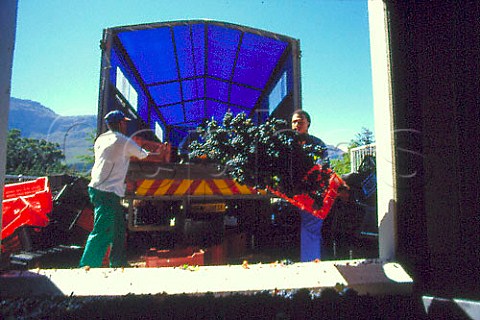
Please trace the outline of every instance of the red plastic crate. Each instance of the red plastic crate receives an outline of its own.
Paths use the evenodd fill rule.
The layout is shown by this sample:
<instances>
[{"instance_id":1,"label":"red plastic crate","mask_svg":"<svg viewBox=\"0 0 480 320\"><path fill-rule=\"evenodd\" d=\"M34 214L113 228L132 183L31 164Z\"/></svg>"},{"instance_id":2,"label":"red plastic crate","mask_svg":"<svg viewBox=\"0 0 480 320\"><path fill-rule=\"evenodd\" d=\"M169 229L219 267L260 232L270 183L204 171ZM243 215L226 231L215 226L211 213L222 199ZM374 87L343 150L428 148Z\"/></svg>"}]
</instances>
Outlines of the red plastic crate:
<instances>
[{"instance_id":1,"label":"red plastic crate","mask_svg":"<svg viewBox=\"0 0 480 320\"><path fill-rule=\"evenodd\" d=\"M24 251L29 251L33 250L37 248L36 246L39 241L39 239L42 235L42 228L31 226L18 227L10 236L9 236L2 240L1 247L1 252L5 255L9 255L15 252Z\"/></svg>"},{"instance_id":2,"label":"red plastic crate","mask_svg":"<svg viewBox=\"0 0 480 320\"><path fill-rule=\"evenodd\" d=\"M40 177L35 180L19 183L7 184L4 186L3 201L13 200L15 199L22 198L28 202L34 209L40 212L49 213L53 208L53 200L49 184L47 177Z\"/></svg>"},{"instance_id":3,"label":"red plastic crate","mask_svg":"<svg viewBox=\"0 0 480 320\"><path fill-rule=\"evenodd\" d=\"M147 253L145 257L146 263L146 267L178 267L186 265L193 266L200 265L204 265L204 251L193 248L188 248L173 250L158 250L152 247Z\"/></svg>"},{"instance_id":4,"label":"red plastic crate","mask_svg":"<svg viewBox=\"0 0 480 320\"><path fill-rule=\"evenodd\" d=\"M14 209L13 217L7 225L5 222L2 228L1 237L3 239L13 234L16 229L22 226L28 225L31 226L43 227L47 225L49 221L48 217L43 212L39 212L33 209L29 203L24 200L20 198L16 203L23 203L21 208L18 207Z\"/></svg>"},{"instance_id":5,"label":"red plastic crate","mask_svg":"<svg viewBox=\"0 0 480 320\"><path fill-rule=\"evenodd\" d=\"M2 203L2 224L3 228L9 224L19 215L20 211L24 210L28 205L29 205L27 201L22 198L16 198L14 199L4 200Z\"/></svg>"},{"instance_id":6,"label":"red plastic crate","mask_svg":"<svg viewBox=\"0 0 480 320\"><path fill-rule=\"evenodd\" d=\"M247 235L244 233L233 233L231 234L225 234L225 236L222 243L206 248L205 249L205 260L206 264L211 265L222 265L227 263L228 259L233 258L237 258L244 255L245 251L247 247Z\"/></svg>"},{"instance_id":7,"label":"red plastic crate","mask_svg":"<svg viewBox=\"0 0 480 320\"><path fill-rule=\"evenodd\" d=\"M93 230L94 222L94 214L92 208L88 207L87 207L82 210L82 211L79 217L76 222L76 225L83 229L84 230L90 232Z\"/></svg>"},{"instance_id":8,"label":"red plastic crate","mask_svg":"<svg viewBox=\"0 0 480 320\"><path fill-rule=\"evenodd\" d=\"M143 162L164 163L170 163L171 157L171 145L167 143L160 143L148 140L142 139L144 138L135 135L132 139L141 147L146 150L154 153L147 158L143 159L132 158L132 161L137 162Z\"/></svg>"},{"instance_id":9,"label":"red plastic crate","mask_svg":"<svg viewBox=\"0 0 480 320\"><path fill-rule=\"evenodd\" d=\"M2 207L2 227L1 238L3 239L11 235L19 227L26 225L37 226L42 227L47 225L49 221L47 214L51 212L53 208L53 201L47 177L42 177L35 180L19 183L7 184L4 188Z\"/></svg>"},{"instance_id":10,"label":"red plastic crate","mask_svg":"<svg viewBox=\"0 0 480 320\"><path fill-rule=\"evenodd\" d=\"M36 194L36 193L45 191L50 189L47 177L40 177L35 180L17 183L6 184L4 187L3 200L11 199L16 198L20 196L27 196Z\"/></svg>"},{"instance_id":11,"label":"red plastic crate","mask_svg":"<svg viewBox=\"0 0 480 320\"><path fill-rule=\"evenodd\" d=\"M284 194L270 187L267 187L269 191L287 201L293 205L303 210L307 211L313 215L321 219L325 219L334 203L336 198L339 194L339 188L345 185L345 182L334 172L332 172L327 190L325 191L322 208L318 209L314 208L314 199L310 197L307 193L295 195L291 198ZM318 164L311 169L311 171L318 170L319 166Z\"/></svg>"}]
</instances>

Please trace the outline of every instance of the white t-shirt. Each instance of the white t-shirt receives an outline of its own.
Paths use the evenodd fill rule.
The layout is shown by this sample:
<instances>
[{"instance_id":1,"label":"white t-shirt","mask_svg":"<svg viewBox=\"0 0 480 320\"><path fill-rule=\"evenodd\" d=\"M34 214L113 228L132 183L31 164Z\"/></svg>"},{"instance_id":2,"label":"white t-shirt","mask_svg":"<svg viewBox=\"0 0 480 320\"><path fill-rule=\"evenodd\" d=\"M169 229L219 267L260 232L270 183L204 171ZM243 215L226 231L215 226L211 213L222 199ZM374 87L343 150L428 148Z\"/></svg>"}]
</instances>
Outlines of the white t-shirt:
<instances>
[{"instance_id":1,"label":"white t-shirt","mask_svg":"<svg viewBox=\"0 0 480 320\"><path fill-rule=\"evenodd\" d=\"M113 192L122 198L125 194L125 180L131 156L143 159L149 156L147 152L139 146L132 140L119 132L107 131L99 136L96 140L94 146L95 161L91 173L91 180L89 186L102 191Z\"/></svg>"}]
</instances>

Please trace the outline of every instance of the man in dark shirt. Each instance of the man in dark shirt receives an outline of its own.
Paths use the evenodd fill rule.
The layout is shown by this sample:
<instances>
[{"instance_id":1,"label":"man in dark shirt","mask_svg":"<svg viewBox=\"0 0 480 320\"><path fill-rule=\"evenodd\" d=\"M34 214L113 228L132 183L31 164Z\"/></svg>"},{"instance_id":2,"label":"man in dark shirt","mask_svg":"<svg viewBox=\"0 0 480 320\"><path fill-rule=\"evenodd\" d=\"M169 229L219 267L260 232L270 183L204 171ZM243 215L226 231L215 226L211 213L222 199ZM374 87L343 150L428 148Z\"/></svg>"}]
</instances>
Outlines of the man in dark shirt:
<instances>
[{"instance_id":1,"label":"man in dark shirt","mask_svg":"<svg viewBox=\"0 0 480 320\"><path fill-rule=\"evenodd\" d=\"M323 220L304 210L298 209L301 219L301 227L300 262L306 262L313 261L317 259L321 259L322 243L322 228ZM317 164L329 164L329 161L325 143L320 139L307 133L310 126L311 119L308 113L302 110L296 110L292 116L291 125L292 129L298 132L300 136L299 138L300 143L307 144L319 145L325 148L325 151L321 158L317 160Z\"/></svg>"}]
</instances>

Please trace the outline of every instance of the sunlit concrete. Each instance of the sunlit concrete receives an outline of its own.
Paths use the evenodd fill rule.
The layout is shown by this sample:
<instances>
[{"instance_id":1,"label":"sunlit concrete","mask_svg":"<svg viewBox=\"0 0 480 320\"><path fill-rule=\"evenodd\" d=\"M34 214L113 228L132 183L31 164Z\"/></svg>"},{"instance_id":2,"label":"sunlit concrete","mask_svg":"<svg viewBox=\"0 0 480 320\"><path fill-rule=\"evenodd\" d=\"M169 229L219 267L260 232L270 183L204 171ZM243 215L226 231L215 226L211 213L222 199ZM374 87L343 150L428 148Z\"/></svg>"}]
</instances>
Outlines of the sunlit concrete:
<instances>
[{"instance_id":1,"label":"sunlit concrete","mask_svg":"<svg viewBox=\"0 0 480 320\"><path fill-rule=\"evenodd\" d=\"M237 293L299 289L304 288L320 291L325 288L348 287L362 294L410 294L413 281L399 264L391 265L387 268L393 269L396 275L389 278L383 270L387 263L371 260L347 260L304 263L286 265L275 263L268 264L208 266L191 267L186 269L177 267L151 268L127 268L123 269L97 268L88 270L80 269L34 269L26 271L14 271L4 272L0 277L0 296L60 295L91 296L115 296L131 294L201 294L210 292L215 293Z\"/></svg>"},{"instance_id":2,"label":"sunlit concrete","mask_svg":"<svg viewBox=\"0 0 480 320\"><path fill-rule=\"evenodd\" d=\"M429 296L423 296L422 299L425 310L432 318L436 316L456 316L456 318L464 317L466 319L480 319L480 301L469 300L463 299L449 299L437 297Z\"/></svg>"}]
</instances>

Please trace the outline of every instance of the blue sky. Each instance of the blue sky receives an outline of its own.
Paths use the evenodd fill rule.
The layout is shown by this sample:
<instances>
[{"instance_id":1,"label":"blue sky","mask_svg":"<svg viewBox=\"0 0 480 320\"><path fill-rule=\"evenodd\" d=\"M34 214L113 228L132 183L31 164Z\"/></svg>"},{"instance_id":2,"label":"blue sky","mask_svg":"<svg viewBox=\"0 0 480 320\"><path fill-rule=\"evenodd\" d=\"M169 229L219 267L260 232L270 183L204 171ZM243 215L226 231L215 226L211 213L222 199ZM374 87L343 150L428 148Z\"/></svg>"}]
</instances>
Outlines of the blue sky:
<instances>
[{"instance_id":1,"label":"blue sky","mask_svg":"<svg viewBox=\"0 0 480 320\"><path fill-rule=\"evenodd\" d=\"M373 131L373 105L367 5L367 0L299 0L295 1L287 0L140 0L19 0L12 80L12 97L37 101L61 115L79 115L96 114L99 85L100 55L99 42L104 28L126 25L188 19L211 19L244 25L286 35L300 40L302 55L302 107L312 115L311 133L321 138L328 144L339 145L349 142L364 126Z\"/></svg>"}]
</instances>

